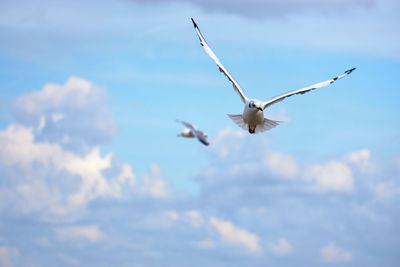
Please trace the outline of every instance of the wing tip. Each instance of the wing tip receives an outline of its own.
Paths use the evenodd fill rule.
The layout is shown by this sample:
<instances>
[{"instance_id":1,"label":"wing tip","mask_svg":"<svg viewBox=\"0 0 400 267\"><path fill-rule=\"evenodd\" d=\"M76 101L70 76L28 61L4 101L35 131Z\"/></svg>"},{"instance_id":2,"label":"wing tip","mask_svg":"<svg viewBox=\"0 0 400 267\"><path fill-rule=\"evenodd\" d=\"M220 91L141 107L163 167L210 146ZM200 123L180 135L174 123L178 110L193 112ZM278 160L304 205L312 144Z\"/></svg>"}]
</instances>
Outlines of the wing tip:
<instances>
[{"instance_id":1,"label":"wing tip","mask_svg":"<svg viewBox=\"0 0 400 267\"><path fill-rule=\"evenodd\" d=\"M345 75L346 73L347 75L354 71L356 68L354 67L350 69L345 71Z\"/></svg>"},{"instance_id":2,"label":"wing tip","mask_svg":"<svg viewBox=\"0 0 400 267\"><path fill-rule=\"evenodd\" d=\"M192 17L191 20L195 28L199 28L198 27L196 23Z\"/></svg>"}]
</instances>

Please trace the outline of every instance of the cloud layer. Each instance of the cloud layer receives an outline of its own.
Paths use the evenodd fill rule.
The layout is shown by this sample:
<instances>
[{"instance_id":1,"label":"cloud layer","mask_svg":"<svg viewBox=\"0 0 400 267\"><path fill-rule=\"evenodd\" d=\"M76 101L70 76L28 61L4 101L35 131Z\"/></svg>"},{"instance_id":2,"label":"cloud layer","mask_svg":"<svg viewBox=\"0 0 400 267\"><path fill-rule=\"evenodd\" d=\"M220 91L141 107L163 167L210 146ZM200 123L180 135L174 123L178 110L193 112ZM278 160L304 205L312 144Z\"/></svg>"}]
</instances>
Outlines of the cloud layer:
<instances>
[{"instance_id":1,"label":"cloud layer","mask_svg":"<svg viewBox=\"0 0 400 267\"><path fill-rule=\"evenodd\" d=\"M244 2L239 0L230 0L232 1L224 0L220 1L202 0L192 0L188 1L176 0L169 0L170 3L190 2L191 3L201 7L207 11L231 13L251 18L279 17L294 13L309 12L323 13L342 12L345 10L359 7L364 8L370 7L376 2L373 0L354 0L348 1L344 0L330 1L306 0L304 1L290 0L286 1L272 0L252 0ZM155 3L161 3L165 4L166 1L154 0L150 1L136 0L131 0L131 1L142 4Z\"/></svg>"},{"instance_id":2,"label":"cloud layer","mask_svg":"<svg viewBox=\"0 0 400 267\"><path fill-rule=\"evenodd\" d=\"M103 88L94 85L90 82L77 77L71 76L64 85L53 84L51 83L44 85L42 89L19 97L12 102L11 107L12 112L18 122L36 129L36 138L43 141L60 143L62 146L77 150L82 150L82 147L102 144L107 141L116 134L116 125L110 110L106 108L107 94Z\"/></svg>"}]
</instances>

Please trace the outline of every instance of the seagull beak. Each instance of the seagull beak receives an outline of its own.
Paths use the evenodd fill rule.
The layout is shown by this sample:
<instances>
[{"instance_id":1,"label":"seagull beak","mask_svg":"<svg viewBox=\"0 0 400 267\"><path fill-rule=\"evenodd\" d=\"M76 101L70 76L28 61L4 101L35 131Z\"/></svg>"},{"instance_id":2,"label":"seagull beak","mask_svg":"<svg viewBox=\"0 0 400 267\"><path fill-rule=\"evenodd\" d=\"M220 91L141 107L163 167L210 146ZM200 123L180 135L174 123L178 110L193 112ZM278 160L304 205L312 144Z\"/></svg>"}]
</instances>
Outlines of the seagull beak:
<instances>
[{"instance_id":1,"label":"seagull beak","mask_svg":"<svg viewBox=\"0 0 400 267\"><path fill-rule=\"evenodd\" d=\"M262 111L264 110L260 107L257 107L258 110Z\"/></svg>"}]
</instances>

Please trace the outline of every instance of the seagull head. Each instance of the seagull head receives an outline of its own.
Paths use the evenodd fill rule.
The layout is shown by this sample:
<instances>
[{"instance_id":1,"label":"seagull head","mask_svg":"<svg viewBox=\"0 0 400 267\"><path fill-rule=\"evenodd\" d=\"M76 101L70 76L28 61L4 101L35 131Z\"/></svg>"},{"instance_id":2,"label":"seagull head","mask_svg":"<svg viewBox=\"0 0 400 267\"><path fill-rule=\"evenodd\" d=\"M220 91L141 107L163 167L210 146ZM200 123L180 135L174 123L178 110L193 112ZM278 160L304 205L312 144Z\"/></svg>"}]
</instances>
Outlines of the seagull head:
<instances>
[{"instance_id":1,"label":"seagull head","mask_svg":"<svg viewBox=\"0 0 400 267\"><path fill-rule=\"evenodd\" d=\"M263 104L261 101L257 100L256 100L252 99L254 100L249 100L247 104L249 109L252 110L257 111L255 110L263 111Z\"/></svg>"}]
</instances>

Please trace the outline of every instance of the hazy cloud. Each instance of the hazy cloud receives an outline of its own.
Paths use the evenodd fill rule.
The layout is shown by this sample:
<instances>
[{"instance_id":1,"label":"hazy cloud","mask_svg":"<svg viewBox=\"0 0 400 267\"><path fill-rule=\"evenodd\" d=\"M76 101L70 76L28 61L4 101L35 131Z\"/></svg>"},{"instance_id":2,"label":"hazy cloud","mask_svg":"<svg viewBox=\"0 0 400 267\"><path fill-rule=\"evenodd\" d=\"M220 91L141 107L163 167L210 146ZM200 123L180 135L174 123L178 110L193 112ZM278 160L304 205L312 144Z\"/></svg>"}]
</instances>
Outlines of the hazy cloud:
<instances>
[{"instance_id":1,"label":"hazy cloud","mask_svg":"<svg viewBox=\"0 0 400 267\"><path fill-rule=\"evenodd\" d=\"M222 241L228 244L235 245L240 245L245 247L249 252L253 253L260 252L261 248L259 244L259 238L255 235L243 229L238 228L228 221L224 221L213 217L210 217L209 221L211 225L215 227L220 235Z\"/></svg>"},{"instance_id":2,"label":"hazy cloud","mask_svg":"<svg viewBox=\"0 0 400 267\"><path fill-rule=\"evenodd\" d=\"M79 261L71 257L65 255L61 253L58 253L57 256L61 261L65 263L69 266L77 266L81 265Z\"/></svg>"},{"instance_id":3,"label":"hazy cloud","mask_svg":"<svg viewBox=\"0 0 400 267\"><path fill-rule=\"evenodd\" d=\"M104 236L104 233L102 233L97 225L90 225L86 226L77 226L63 227L55 228L54 230L56 233L59 239L64 240L71 240L83 238L84 239L91 242L97 242L101 240Z\"/></svg>"},{"instance_id":4,"label":"hazy cloud","mask_svg":"<svg viewBox=\"0 0 400 267\"><path fill-rule=\"evenodd\" d=\"M117 130L115 122L110 110L105 106L108 97L105 89L97 86L88 81L77 77L71 76L64 85L52 84L54 83L45 84L42 89L19 97L12 102L11 107L12 112L18 122L36 129L37 134L36 138L43 141L58 142L67 147L81 150L79 147L91 146L100 144L108 140L115 135Z\"/></svg>"},{"instance_id":5,"label":"hazy cloud","mask_svg":"<svg viewBox=\"0 0 400 267\"><path fill-rule=\"evenodd\" d=\"M378 171L379 167L375 162L371 161L371 152L367 149L363 149L361 150L352 152L345 156L345 160L357 168L357 170L358 170L363 173L370 174L374 173Z\"/></svg>"},{"instance_id":6,"label":"hazy cloud","mask_svg":"<svg viewBox=\"0 0 400 267\"><path fill-rule=\"evenodd\" d=\"M296 160L293 156L289 155L287 155L277 152L271 152L267 157L265 162L269 170L275 174L281 176L285 178L293 178L298 175L298 165Z\"/></svg>"},{"instance_id":7,"label":"hazy cloud","mask_svg":"<svg viewBox=\"0 0 400 267\"><path fill-rule=\"evenodd\" d=\"M306 172L306 178L315 181L315 189L321 191L335 191L352 192L354 185L354 180L352 172L350 168L345 164L337 160L333 160L326 163L319 165L314 165L309 168Z\"/></svg>"},{"instance_id":8,"label":"hazy cloud","mask_svg":"<svg viewBox=\"0 0 400 267\"><path fill-rule=\"evenodd\" d=\"M149 195L156 198L166 198L171 196L172 191L168 181L161 176L161 171L159 166L155 164L152 164L149 169L149 174L142 177L141 182L138 184L137 189L138 192L144 195Z\"/></svg>"},{"instance_id":9,"label":"hazy cloud","mask_svg":"<svg viewBox=\"0 0 400 267\"><path fill-rule=\"evenodd\" d=\"M384 198L388 198L393 197L400 196L400 186L393 181L388 181L390 182L382 182L377 184L376 187L376 192L379 197Z\"/></svg>"},{"instance_id":10,"label":"hazy cloud","mask_svg":"<svg viewBox=\"0 0 400 267\"><path fill-rule=\"evenodd\" d=\"M102 157L98 148L94 148L82 156L65 150L59 145L35 141L33 129L16 124L10 126L5 130L0 132L0 143L3 148L0 152L0 164L3 168L4 179L9 181L12 188L3 188L5 194L10 196L6 201L26 212L36 211L46 211L55 215L64 215L83 206L89 201L99 196L119 198L125 186L133 186L134 176L129 165L119 163L113 159L112 153ZM114 169L114 177L106 177L103 171ZM59 177L58 182L53 181L54 177ZM14 192L11 196L8 192ZM17 197L11 197L14 193Z\"/></svg>"},{"instance_id":11,"label":"hazy cloud","mask_svg":"<svg viewBox=\"0 0 400 267\"><path fill-rule=\"evenodd\" d=\"M278 240L277 244L273 244L273 243L269 245L270 249L276 253L279 254L286 254L292 252L293 249L292 248L291 244L285 239L282 238Z\"/></svg>"},{"instance_id":12,"label":"hazy cloud","mask_svg":"<svg viewBox=\"0 0 400 267\"><path fill-rule=\"evenodd\" d=\"M216 245L214 241L208 240L202 240L204 241L199 241L191 243L194 244L192 245L199 248L208 249L215 248Z\"/></svg>"},{"instance_id":13,"label":"hazy cloud","mask_svg":"<svg viewBox=\"0 0 400 267\"><path fill-rule=\"evenodd\" d=\"M321 255L323 259L327 262L337 262L350 261L352 258L352 254L349 252L343 251L343 250L336 247L332 241L328 246L322 248L321 251Z\"/></svg>"},{"instance_id":14,"label":"hazy cloud","mask_svg":"<svg viewBox=\"0 0 400 267\"><path fill-rule=\"evenodd\" d=\"M112 117L105 104L107 96L106 90L98 87L83 79L75 77L70 77L65 85L46 84L42 90L22 95L12 102L12 110L19 123L10 124L6 129L0 131L0 159L1 173L6 186L1 188L1 200L0 208L4 210L12 207L12 212L37 213L43 218L54 218L61 216L70 220L74 218L73 214L80 210L90 201L99 197L112 198L121 198L124 192L134 185L135 178L130 165L119 161L113 154L101 155L100 148L94 145L97 141L93 142L93 136L104 136L97 140L103 142L103 137L113 135L115 127ZM90 130L86 131L88 126Z\"/></svg>"},{"instance_id":15,"label":"hazy cloud","mask_svg":"<svg viewBox=\"0 0 400 267\"><path fill-rule=\"evenodd\" d=\"M294 13L314 12L331 13L342 12L345 10L360 7L365 8L370 7L376 2L373 0L352 0L348 1L344 0L329 1L309 0L300 1L296 0L288 0L284 1L274 0L252 0L244 2L239 0L224 0L220 1L204 0L191 0L187 1L183 0L169 0L170 3L191 3L199 6L205 9L206 11L231 13L247 17L254 18L279 17ZM156 0L147 1L139 0L131 0L131 1L142 4L157 3L166 3L166 1Z\"/></svg>"},{"instance_id":16,"label":"hazy cloud","mask_svg":"<svg viewBox=\"0 0 400 267\"><path fill-rule=\"evenodd\" d=\"M203 217L201 213L195 210L189 210L191 211L187 211L185 214L186 219L192 226L197 228L203 226L204 222L204 221Z\"/></svg>"},{"instance_id":17,"label":"hazy cloud","mask_svg":"<svg viewBox=\"0 0 400 267\"><path fill-rule=\"evenodd\" d=\"M5 267L13 267L16 259L19 254L17 249L13 248L14 247L0 246L0 266Z\"/></svg>"}]
</instances>

